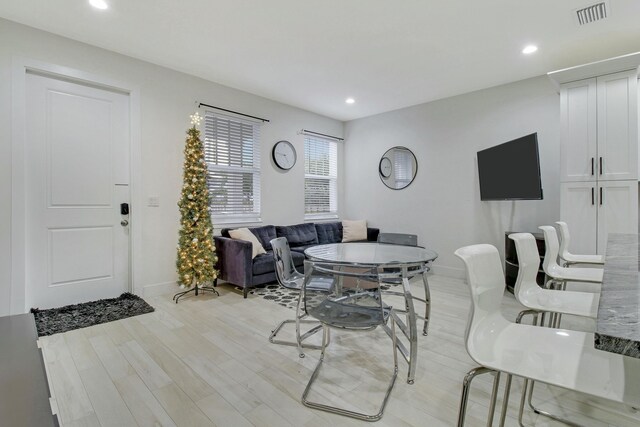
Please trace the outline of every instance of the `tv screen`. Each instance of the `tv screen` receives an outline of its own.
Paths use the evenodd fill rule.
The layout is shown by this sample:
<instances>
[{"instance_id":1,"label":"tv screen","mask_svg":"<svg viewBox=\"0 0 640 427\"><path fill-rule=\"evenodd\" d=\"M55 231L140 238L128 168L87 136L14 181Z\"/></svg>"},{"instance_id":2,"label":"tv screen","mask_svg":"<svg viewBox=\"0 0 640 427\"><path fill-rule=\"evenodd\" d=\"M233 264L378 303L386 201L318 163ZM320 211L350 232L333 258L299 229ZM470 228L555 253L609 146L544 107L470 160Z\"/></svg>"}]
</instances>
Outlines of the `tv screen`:
<instances>
[{"instance_id":1,"label":"tv screen","mask_svg":"<svg viewBox=\"0 0 640 427\"><path fill-rule=\"evenodd\" d=\"M528 135L484 150L477 152L481 200L485 201L494 200L543 200L543 193L541 183L537 133Z\"/></svg>"}]
</instances>

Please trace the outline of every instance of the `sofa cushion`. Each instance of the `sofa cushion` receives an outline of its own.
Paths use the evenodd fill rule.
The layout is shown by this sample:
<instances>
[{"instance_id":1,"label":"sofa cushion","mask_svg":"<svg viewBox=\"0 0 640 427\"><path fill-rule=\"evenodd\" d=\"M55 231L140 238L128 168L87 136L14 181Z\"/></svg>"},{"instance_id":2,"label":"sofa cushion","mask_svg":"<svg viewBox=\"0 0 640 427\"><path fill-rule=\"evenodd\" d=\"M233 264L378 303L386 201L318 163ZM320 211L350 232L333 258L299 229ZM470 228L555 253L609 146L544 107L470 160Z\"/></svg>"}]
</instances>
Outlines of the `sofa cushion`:
<instances>
[{"instance_id":1,"label":"sofa cushion","mask_svg":"<svg viewBox=\"0 0 640 427\"><path fill-rule=\"evenodd\" d=\"M249 229L245 228L240 228L238 229L230 230L229 233L232 239L248 241L252 244L252 258L254 258L258 255L263 254L266 252L263 246L257 238Z\"/></svg>"},{"instance_id":2,"label":"sofa cushion","mask_svg":"<svg viewBox=\"0 0 640 427\"><path fill-rule=\"evenodd\" d=\"M342 241L343 227L341 222L331 222L327 223L316 223L315 226L318 237L318 243L323 244L338 243Z\"/></svg>"},{"instance_id":3,"label":"sofa cushion","mask_svg":"<svg viewBox=\"0 0 640 427\"><path fill-rule=\"evenodd\" d=\"M310 245L304 245L291 248L292 253L295 252L301 253L304 254L304 252L307 248L317 246L316 244L312 244Z\"/></svg>"},{"instance_id":4,"label":"sofa cushion","mask_svg":"<svg viewBox=\"0 0 640 427\"><path fill-rule=\"evenodd\" d=\"M276 238L276 227L272 225L266 225L268 226L256 227L250 228L250 231L255 234L258 239L261 243L266 251L272 250L272 247L270 241Z\"/></svg>"},{"instance_id":5,"label":"sofa cushion","mask_svg":"<svg viewBox=\"0 0 640 427\"><path fill-rule=\"evenodd\" d=\"M273 251L269 251L265 254L256 256L253 260L252 271L253 275L257 275L269 273L274 272L275 270L273 255ZM305 257L300 252L291 251L291 253L295 266L303 266Z\"/></svg>"},{"instance_id":6,"label":"sofa cushion","mask_svg":"<svg viewBox=\"0 0 640 427\"><path fill-rule=\"evenodd\" d=\"M343 237L342 242L351 242L367 240L368 235L367 230L367 225L366 220L342 220L343 230Z\"/></svg>"},{"instance_id":7,"label":"sofa cushion","mask_svg":"<svg viewBox=\"0 0 640 427\"><path fill-rule=\"evenodd\" d=\"M271 225L265 226L248 228L256 237L266 251L268 251L272 249L270 242L272 239L276 238L276 230L275 226ZM221 231L221 237L230 237L229 231L234 229L227 228L223 228Z\"/></svg>"},{"instance_id":8,"label":"sofa cushion","mask_svg":"<svg viewBox=\"0 0 640 427\"><path fill-rule=\"evenodd\" d=\"M286 237L290 247L294 247L306 245L318 244L318 237L314 223L307 223L305 224L300 224L289 226L276 226L276 233L278 237Z\"/></svg>"},{"instance_id":9,"label":"sofa cushion","mask_svg":"<svg viewBox=\"0 0 640 427\"><path fill-rule=\"evenodd\" d=\"M265 254L256 256L253 260L252 271L253 275L257 275L272 272L274 271L274 263L273 254L271 250Z\"/></svg>"},{"instance_id":10,"label":"sofa cushion","mask_svg":"<svg viewBox=\"0 0 640 427\"><path fill-rule=\"evenodd\" d=\"M304 264L305 258L304 254L293 251L291 251L291 253L295 267L302 267ZM302 272L304 270L302 269L297 269Z\"/></svg>"}]
</instances>

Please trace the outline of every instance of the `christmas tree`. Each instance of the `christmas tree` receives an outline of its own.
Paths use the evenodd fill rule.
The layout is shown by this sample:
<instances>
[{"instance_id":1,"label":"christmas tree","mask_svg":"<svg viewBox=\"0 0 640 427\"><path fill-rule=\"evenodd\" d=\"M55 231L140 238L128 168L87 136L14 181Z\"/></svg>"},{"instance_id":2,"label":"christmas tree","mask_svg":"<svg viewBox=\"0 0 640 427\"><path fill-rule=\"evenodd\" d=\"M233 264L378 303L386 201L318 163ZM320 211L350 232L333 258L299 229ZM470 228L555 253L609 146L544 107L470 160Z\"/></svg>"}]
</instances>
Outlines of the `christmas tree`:
<instances>
[{"instance_id":1,"label":"christmas tree","mask_svg":"<svg viewBox=\"0 0 640 427\"><path fill-rule=\"evenodd\" d=\"M217 273L214 267L217 262L213 240L213 228L209 211L209 192L206 184L207 178L207 168L204 158L204 148L200 136L200 132L197 128L201 119L198 113L191 116L192 127L187 131L186 145L184 151L185 156L183 177L184 181L180 199L178 203L181 216L181 223L177 253L177 268L180 284L189 287L193 284L197 292L198 287L203 288L202 284L216 279Z\"/></svg>"}]
</instances>

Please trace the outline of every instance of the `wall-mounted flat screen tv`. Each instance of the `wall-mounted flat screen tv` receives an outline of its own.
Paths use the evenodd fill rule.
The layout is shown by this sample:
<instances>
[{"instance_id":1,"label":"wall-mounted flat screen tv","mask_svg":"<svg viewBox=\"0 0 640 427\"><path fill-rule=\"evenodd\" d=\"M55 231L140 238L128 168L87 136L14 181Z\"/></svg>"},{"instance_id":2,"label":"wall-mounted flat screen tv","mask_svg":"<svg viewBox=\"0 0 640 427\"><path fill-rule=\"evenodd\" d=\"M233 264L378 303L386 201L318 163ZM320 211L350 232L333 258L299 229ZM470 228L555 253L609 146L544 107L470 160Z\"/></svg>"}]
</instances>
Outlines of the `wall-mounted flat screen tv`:
<instances>
[{"instance_id":1,"label":"wall-mounted flat screen tv","mask_svg":"<svg viewBox=\"0 0 640 427\"><path fill-rule=\"evenodd\" d=\"M543 200L543 194L541 180L537 132L529 135L477 152L481 200L485 201L496 200Z\"/></svg>"}]
</instances>

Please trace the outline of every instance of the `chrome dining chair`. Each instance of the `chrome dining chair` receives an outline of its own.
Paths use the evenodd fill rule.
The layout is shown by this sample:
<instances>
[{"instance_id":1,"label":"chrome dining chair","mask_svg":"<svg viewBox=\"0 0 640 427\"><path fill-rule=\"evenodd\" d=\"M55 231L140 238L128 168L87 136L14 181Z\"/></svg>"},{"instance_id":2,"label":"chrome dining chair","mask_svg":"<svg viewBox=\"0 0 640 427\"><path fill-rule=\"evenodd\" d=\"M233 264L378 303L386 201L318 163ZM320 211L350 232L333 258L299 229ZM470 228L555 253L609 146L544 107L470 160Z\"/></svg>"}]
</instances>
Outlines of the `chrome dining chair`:
<instances>
[{"instance_id":1,"label":"chrome dining chair","mask_svg":"<svg viewBox=\"0 0 640 427\"><path fill-rule=\"evenodd\" d=\"M319 321L322 325L323 331L322 350L316 367L302 395L302 403L307 407L367 421L376 421L381 419L397 377L398 369L397 342L393 309L382 302L380 291L380 281L383 277L382 271L356 272L345 270L341 264L322 262L305 261L305 277L302 293L305 314ZM344 408L317 402L310 401L308 397L314 383L317 379L324 361L331 329L355 331L371 331L379 327L385 327L389 322L390 326L394 365L391 378L382 403L376 414L367 414ZM342 287L344 278L358 277L358 287ZM330 288L314 286L317 282L333 284Z\"/></svg>"},{"instance_id":2,"label":"chrome dining chair","mask_svg":"<svg viewBox=\"0 0 640 427\"><path fill-rule=\"evenodd\" d=\"M418 247L418 240L417 235L413 234L391 233L379 233L377 240L378 243ZM423 320L423 334L425 337L428 333L428 321L430 313L430 292L426 276L423 276L423 284L425 295L425 299L412 295L413 300L418 301L425 304L425 316L415 316ZM383 294L399 296L405 296L404 292L400 292L391 290L383 290ZM402 283L402 277L387 278L387 283L396 284ZM407 314L407 310L396 309L394 310L398 313ZM426 267L424 272L428 272L430 268Z\"/></svg>"},{"instance_id":3,"label":"chrome dining chair","mask_svg":"<svg viewBox=\"0 0 640 427\"><path fill-rule=\"evenodd\" d=\"M464 377L458 420L458 427L464 426L467 404L472 380L480 374L491 373L495 375L489 408L488 425L492 425L501 371L507 375L500 421L500 427L505 423L512 375L524 378L524 390L526 390L528 381L532 380L635 407L640 406L640 359L595 349L593 333L540 327L509 322L503 315L500 309L505 287L505 280L498 251L493 245L481 244L457 249L455 253L465 264L468 284L471 296L471 307L465 335L465 343L468 354L480 367L473 369ZM526 395L523 391L521 397L518 418L521 427ZM572 425L576 424L558 417L550 417Z\"/></svg>"},{"instance_id":4,"label":"chrome dining chair","mask_svg":"<svg viewBox=\"0 0 640 427\"><path fill-rule=\"evenodd\" d=\"M275 272L278 283L284 288L290 290L298 292L298 298L295 319L288 319L281 322L271 333L269 337L269 341L274 344L292 346L297 347L300 359L304 357L303 348L319 350L322 349L322 345L303 344L305 340L322 329L322 326L317 321L305 319L307 316L301 309L301 291L304 279L304 275L296 270L293 260L287 238L281 237L270 240L273 250L273 254L275 266ZM277 339L276 337L283 327L288 324L295 324L296 342ZM301 324L315 324L315 326L301 335ZM314 283L319 286L330 286L330 284L322 283Z\"/></svg>"}]
</instances>

